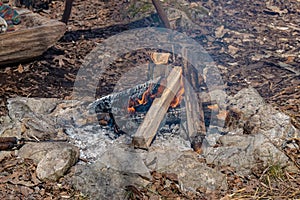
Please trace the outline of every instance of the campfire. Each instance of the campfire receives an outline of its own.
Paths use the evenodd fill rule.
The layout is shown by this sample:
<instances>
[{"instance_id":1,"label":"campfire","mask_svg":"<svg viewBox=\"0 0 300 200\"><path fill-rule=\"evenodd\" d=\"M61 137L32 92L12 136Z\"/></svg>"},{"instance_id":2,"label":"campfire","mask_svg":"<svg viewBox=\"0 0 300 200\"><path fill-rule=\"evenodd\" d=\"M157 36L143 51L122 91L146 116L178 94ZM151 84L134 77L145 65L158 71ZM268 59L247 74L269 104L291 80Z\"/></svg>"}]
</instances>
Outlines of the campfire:
<instances>
[{"instance_id":1,"label":"campfire","mask_svg":"<svg viewBox=\"0 0 300 200\"><path fill-rule=\"evenodd\" d=\"M202 106L201 102L195 91L190 69L187 62L180 66L167 66L169 55L168 53L153 53L152 58L153 64L164 64L164 72L158 76L149 80L143 84L137 85L124 91L116 93L100 98L90 105L90 109L94 110L98 113L108 113L110 123L105 123L105 125L110 124L114 129L117 134L124 133L131 135L133 146L137 148L148 149L158 131L163 123L168 124L180 124L183 119L186 123L186 127L187 137L190 141L193 147L197 152L201 152L201 144L206 132L204 112ZM134 123L129 123L133 121Z\"/></svg>"},{"instance_id":2,"label":"campfire","mask_svg":"<svg viewBox=\"0 0 300 200\"><path fill-rule=\"evenodd\" d=\"M155 86L154 84L150 84L149 88L143 93L141 98L134 98L136 99L131 98L129 99L128 104L128 113L133 114L136 112L148 110L149 108L152 104L155 98L160 98L165 88L166 83L166 79L164 78ZM181 77L180 88L179 90L173 99L170 104L170 108L175 108L179 106L183 98L184 92L184 87L183 82ZM154 89L152 88L155 87Z\"/></svg>"}]
</instances>

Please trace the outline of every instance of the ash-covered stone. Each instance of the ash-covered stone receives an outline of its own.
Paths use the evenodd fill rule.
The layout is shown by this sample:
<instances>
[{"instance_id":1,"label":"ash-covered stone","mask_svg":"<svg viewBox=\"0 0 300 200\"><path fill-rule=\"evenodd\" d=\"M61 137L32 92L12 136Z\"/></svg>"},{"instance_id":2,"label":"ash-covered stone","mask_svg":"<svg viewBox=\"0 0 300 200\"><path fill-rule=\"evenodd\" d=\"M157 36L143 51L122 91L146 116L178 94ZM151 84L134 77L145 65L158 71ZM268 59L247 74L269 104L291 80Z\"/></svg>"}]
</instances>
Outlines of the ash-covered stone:
<instances>
[{"instance_id":1,"label":"ash-covered stone","mask_svg":"<svg viewBox=\"0 0 300 200\"><path fill-rule=\"evenodd\" d=\"M227 188L225 177L217 170L225 166L231 166L238 175L249 175L252 169L259 165L267 166L276 163L288 167L293 165L282 151L284 147L291 147L291 140L299 136L299 132L291 123L288 116L266 104L256 91L252 88L241 90L237 95L225 98L230 110L239 113L238 117L233 117L228 120L225 127L209 124L206 135L203 141L202 150L197 153L191 149L191 143L187 137L184 115L180 117L180 123L163 123L160 130L148 150L134 149L131 145L131 134L116 135L112 127L100 125L97 116L88 112L87 106L89 102L54 100L40 100L45 107L38 105L38 99L11 99L9 106L9 116L2 118L1 124L6 126L1 128L2 135L11 136L15 133L22 133L22 123L26 125L24 118L33 120L45 133L52 132L45 123L49 123L55 132L52 136L64 135L75 145L80 149L80 157L87 159L87 163L79 162L75 167L76 174L73 178L74 185L95 199L100 196L104 199L108 196L112 197L121 198L124 193L126 185L131 184L145 187L149 182L151 171L168 172L178 174L180 184L182 188L194 191L199 187L210 190ZM25 145L18 153L24 157L26 150L33 153L27 156L34 158L40 157L39 161L46 159L43 163L53 158L53 166L60 166L60 161L56 162L52 155L68 151L68 145L61 145L61 151L54 151L47 156L48 149L42 153L33 150L34 145L30 143ZM40 177L44 177L41 169ZM220 97L216 93L214 98ZM212 164L215 168L208 167ZM47 164L43 166L47 168Z\"/></svg>"},{"instance_id":2,"label":"ash-covered stone","mask_svg":"<svg viewBox=\"0 0 300 200\"><path fill-rule=\"evenodd\" d=\"M79 149L76 147L74 145L62 142L55 143L49 142L45 142L43 143L30 143L26 144L19 150L18 155L23 158L28 158L33 159L37 166L37 175L40 180L46 180L48 179L56 181L66 173L77 161L79 157Z\"/></svg>"}]
</instances>

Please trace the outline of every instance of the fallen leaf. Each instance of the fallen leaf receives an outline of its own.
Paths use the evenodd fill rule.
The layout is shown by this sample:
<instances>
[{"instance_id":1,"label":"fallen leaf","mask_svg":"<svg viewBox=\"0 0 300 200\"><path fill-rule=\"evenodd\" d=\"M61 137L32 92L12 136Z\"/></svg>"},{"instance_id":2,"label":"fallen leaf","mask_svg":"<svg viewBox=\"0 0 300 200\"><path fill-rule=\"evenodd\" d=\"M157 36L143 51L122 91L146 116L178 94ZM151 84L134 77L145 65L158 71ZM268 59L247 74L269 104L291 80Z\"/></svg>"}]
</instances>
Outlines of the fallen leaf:
<instances>
[{"instance_id":1,"label":"fallen leaf","mask_svg":"<svg viewBox=\"0 0 300 200\"><path fill-rule=\"evenodd\" d=\"M24 69L22 65L20 64L17 69L17 70L19 73L23 73L24 71Z\"/></svg>"},{"instance_id":2,"label":"fallen leaf","mask_svg":"<svg viewBox=\"0 0 300 200\"><path fill-rule=\"evenodd\" d=\"M223 37L225 33L223 24L222 26L218 27L215 32L215 37L218 38L222 38Z\"/></svg>"},{"instance_id":3,"label":"fallen leaf","mask_svg":"<svg viewBox=\"0 0 300 200\"><path fill-rule=\"evenodd\" d=\"M296 56L288 56L286 61L284 62L286 63L290 63L294 61L295 57Z\"/></svg>"},{"instance_id":4,"label":"fallen leaf","mask_svg":"<svg viewBox=\"0 0 300 200\"><path fill-rule=\"evenodd\" d=\"M228 52L231 53L229 54L233 56L234 55L238 52L239 48L235 47L236 46L229 45L228 48Z\"/></svg>"}]
</instances>

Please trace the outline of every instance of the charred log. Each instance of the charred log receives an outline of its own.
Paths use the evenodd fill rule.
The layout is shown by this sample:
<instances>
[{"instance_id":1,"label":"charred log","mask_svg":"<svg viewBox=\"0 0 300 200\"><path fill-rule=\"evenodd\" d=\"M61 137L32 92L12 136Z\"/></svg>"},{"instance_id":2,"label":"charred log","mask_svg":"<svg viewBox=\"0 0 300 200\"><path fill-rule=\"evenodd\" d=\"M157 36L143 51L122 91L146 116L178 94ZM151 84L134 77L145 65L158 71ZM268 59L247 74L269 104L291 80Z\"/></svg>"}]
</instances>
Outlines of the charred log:
<instances>
[{"instance_id":1,"label":"charred log","mask_svg":"<svg viewBox=\"0 0 300 200\"><path fill-rule=\"evenodd\" d=\"M118 112L118 110L120 110L124 111L123 109L127 110L128 102L129 98L141 98L144 92L152 85L151 89L153 94L159 85L159 82L161 78L156 78L156 79L148 81L148 82L138 85L134 87L121 92L105 96L95 101L88 106L89 112L92 113L94 112L99 113L103 112L106 113ZM126 106L126 108L123 107Z\"/></svg>"}]
</instances>

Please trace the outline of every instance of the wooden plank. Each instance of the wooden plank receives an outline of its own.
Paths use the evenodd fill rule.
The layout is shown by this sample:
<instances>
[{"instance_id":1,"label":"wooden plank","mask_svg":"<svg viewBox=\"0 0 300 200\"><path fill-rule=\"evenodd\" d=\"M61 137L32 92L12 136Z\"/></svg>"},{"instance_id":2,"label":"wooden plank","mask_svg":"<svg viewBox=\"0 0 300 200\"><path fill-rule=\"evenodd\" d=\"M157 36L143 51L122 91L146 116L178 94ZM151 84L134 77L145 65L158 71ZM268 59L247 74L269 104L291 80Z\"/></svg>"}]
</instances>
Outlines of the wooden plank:
<instances>
[{"instance_id":1,"label":"wooden plank","mask_svg":"<svg viewBox=\"0 0 300 200\"><path fill-rule=\"evenodd\" d=\"M137 148L148 149L159 127L162 120L163 120L168 109L177 92L179 91L180 87L182 68L180 67L174 67L167 78L166 86L163 93L161 97L154 100L148 112L147 113L143 122L139 127L132 140L133 145Z\"/></svg>"},{"instance_id":2,"label":"wooden plank","mask_svg":"<svg viewBox=\"0 0 300 200\"><path fill-rule=\"evenodd\" d=\"M187 57L187 52L185 48L183 51L183 55L185 59L183 71L184 83L184 89L185 91L184 96L185 108L186 106L187 125L188 137L191 142L193 147L195 151L199 152L201 147L201 139L205 134L206 130L203 110L201 102L199 102L199 100L195 91L190 84L192 80L191 79L191 72L188 66Z\"/></svg>"}]
</instances>

